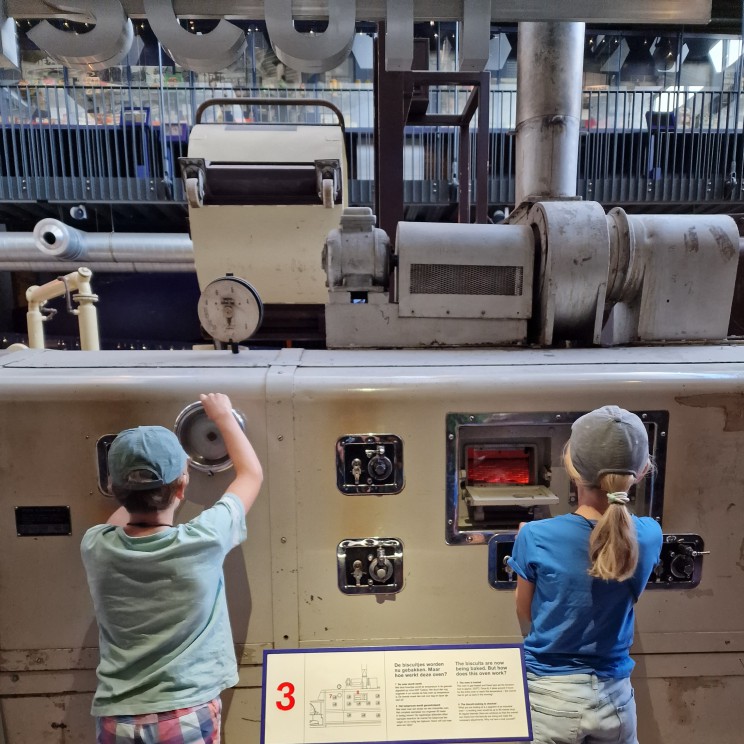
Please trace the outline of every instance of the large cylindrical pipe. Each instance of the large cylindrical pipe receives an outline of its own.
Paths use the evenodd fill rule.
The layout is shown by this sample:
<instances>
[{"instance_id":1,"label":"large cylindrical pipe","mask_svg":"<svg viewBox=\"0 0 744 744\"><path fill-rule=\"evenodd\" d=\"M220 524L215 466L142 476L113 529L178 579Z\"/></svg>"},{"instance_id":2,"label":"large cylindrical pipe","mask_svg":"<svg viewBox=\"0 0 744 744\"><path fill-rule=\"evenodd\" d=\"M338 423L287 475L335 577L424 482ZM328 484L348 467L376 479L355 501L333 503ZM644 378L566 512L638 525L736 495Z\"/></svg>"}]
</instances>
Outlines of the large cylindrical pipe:
<instances>
[{"instance_id":1,"label":"large cylindrical pipe","mask_svg":"<svg viewBox=\"0 0 744 744\"><path fill-rule=\"evenodd\" d=\"M36 271L66 273L75 270L83 263L95 272L118 272L127 273L194 272L193 247L188 234L132 233L85 233L54 219L44 219L38 223L33 233L12 232L0 233L0 271Z\"/></svg>"},{"instance_id":2,"label":"large cylindrical pipe","mask_svg":"<svg viewBox=\"0 0 744 744\"><path fill-rule=\"evenodd\" d=\"M547 198L568 198L576 196L576 188L582 88L585 24L578 22L523 22L518 27L516 159L515 201L517 205L524 201L534 201Z\"/></svg>"},{"instance_id":3,"label":"large cylindrical pipe","mask_svg":"<svg viewBox=\"0 0 744 744\"><path fill-rule=\"evenodd\" d=\"M195 271L194 263L148 263L138 262L104 263L85 261L85 266L97 273L107 272L128 273L186 273ZM74 270L81 263L72 261L53 261L33 260L26 258L21 258L17 260L6 260L0 251L0 271L26 271L52 273L67 273Z\"/></svg>"},{"instance_id":4,"label":"large cylindrical pipe","mask_svg":"<svg viewBox=\"0 0 744 744\"><path fill-rule=\"evenodd\" d=\"M46 256L88 264L95 262L138 262L142 263L193 262L193 246L190 237L184 233L86 233L52 218L44 218L34 228L37 249Z\"/></svg>"}]
</instances>

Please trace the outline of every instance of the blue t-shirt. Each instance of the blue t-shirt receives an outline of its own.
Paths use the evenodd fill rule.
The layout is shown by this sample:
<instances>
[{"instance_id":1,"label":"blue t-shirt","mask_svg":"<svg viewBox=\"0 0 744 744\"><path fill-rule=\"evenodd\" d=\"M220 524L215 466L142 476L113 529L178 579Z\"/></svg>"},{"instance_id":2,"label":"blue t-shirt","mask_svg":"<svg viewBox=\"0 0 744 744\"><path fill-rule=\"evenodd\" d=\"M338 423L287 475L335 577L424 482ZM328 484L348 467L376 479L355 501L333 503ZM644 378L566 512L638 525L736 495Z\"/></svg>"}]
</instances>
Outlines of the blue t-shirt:
<instances>
[{"instance_id":1,"label":"blue t-shirt","mask_svg":"<svg viewBox=\"0 0 744 744\"><path fill-rule=\"evenodd\" d=\"M226 553L246 539L245 511L238 497L228 493L190 522L148 536L129 537L121 527L101 525L90 528L83 537L81 551L99 627L100 662L97 669L98 683L92 706L93 716L146 714L189 707L208 702L239 680L225 594L223 564Z\"/></svg>"},{"instance_id":2,"label":"blue t-shirt","mask_svg":"<svg viewBox=\"0 0 744 744\"><path fill-rule=\"evenodd\" d=\"M659 559L662 540L661 528L652 518L632 516L639 545L639 561L634 576L622 582L590 577L589 540L594 523L577 514L567 514L526 524L518 533L509 565L519 576L535 585L531 607L532 625L524 644L527 671L542 676L584 673L594 673L603 678L626 678L635 666L628 651L633 641L634 607Z\"/></svg>"}]
</instances>

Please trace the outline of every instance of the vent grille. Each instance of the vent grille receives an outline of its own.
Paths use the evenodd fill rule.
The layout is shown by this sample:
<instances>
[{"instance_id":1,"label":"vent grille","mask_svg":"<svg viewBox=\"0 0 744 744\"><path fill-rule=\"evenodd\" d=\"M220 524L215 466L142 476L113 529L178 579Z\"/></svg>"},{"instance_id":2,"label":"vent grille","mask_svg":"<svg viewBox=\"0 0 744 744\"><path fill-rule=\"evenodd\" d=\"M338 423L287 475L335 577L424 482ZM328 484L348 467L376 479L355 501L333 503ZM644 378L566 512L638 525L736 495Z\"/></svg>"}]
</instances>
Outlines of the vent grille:
<instances>
[{"instance_id":1,"label":"vent grille","mask_svg":"<svg viewBox=\"0 0 744 744\"><path fill-rule=\"evenodd\" d=\"M410 287L410 294L518 296L522 296L523 266L460 265L440 264L411 264Z\"/></svg>"}]
</instances>

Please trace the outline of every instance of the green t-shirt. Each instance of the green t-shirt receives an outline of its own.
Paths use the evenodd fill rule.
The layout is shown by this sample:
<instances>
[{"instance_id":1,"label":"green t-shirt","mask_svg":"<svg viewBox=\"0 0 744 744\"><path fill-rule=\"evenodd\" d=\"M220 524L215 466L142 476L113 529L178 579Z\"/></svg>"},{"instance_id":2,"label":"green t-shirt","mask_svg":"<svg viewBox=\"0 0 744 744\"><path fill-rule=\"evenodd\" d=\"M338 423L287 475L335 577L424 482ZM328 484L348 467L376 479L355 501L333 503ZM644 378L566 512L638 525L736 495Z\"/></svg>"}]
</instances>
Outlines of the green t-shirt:
<instances>
[{"instance_id":1,"label":"green t-shirt","mask_svg":"<svg viewBox=\"0 0 744 744\"><path fill-rule=\"evenodd\" d=\"M225 595L223 561L228 552L246 539L245 511L237 496L228 493L190 522L149 536L129 537L120 526L100 525L88 529L80 546L99 629L100 662L97 669L98 683L91 711L94 716L129 715L168 711L206 703L239 679Z\"/></svg>"}]
</instances>

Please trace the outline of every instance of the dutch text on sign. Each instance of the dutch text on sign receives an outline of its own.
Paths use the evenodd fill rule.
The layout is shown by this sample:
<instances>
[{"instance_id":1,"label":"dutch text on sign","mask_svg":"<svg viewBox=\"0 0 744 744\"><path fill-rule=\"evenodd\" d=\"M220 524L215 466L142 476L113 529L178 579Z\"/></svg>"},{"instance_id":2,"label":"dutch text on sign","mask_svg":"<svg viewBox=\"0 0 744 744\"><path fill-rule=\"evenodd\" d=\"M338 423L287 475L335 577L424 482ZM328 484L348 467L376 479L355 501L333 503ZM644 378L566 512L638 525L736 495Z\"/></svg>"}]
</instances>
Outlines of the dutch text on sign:
<instances>
[{"instance_id":1,"label":"dutch text on sign","mask_svg":"<svg viewBox=\"0 0 744 744\"><path fill-rule=\"evenodd\" d=\"M310 744L392 742L518 741L532 739L522 646L516 645L469 645L433 647L337 648L265 651L264 655L263 690L262 744Z\"/></svg>"}]
</instances>

